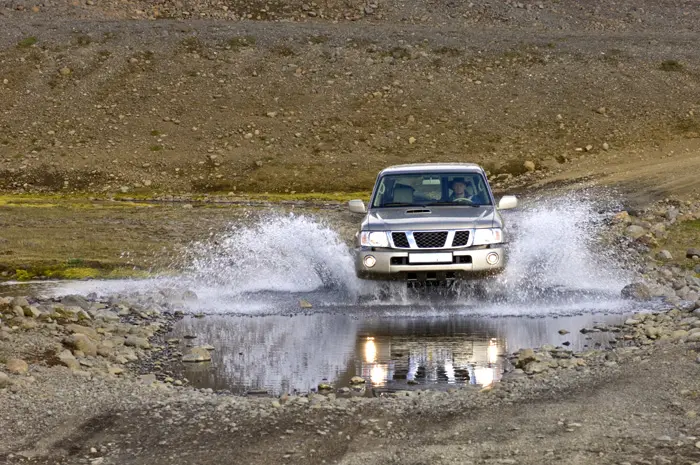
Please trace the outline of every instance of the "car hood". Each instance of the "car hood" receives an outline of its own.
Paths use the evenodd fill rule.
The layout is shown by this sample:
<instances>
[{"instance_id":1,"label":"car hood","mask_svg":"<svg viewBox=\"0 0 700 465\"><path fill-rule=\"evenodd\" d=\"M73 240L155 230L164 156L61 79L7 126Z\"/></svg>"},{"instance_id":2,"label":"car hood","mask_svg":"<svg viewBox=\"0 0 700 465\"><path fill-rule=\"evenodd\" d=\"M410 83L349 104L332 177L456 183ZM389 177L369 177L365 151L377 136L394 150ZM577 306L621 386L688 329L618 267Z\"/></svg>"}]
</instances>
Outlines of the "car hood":
<instances>
[{"instance_id":1,"label":"car hood","mask_svg":"<svg viewBox=\"0 0 700 465\"><path fill-rule=\"evenodd\" d=\"M460 229L502 227L501 220L493 206L472 207L464 206L446 206L432 207L402 207L375 209L369 211L362 224L362 229L375 231L390 230L413 230Z\"/></svg>"}]
</instances>

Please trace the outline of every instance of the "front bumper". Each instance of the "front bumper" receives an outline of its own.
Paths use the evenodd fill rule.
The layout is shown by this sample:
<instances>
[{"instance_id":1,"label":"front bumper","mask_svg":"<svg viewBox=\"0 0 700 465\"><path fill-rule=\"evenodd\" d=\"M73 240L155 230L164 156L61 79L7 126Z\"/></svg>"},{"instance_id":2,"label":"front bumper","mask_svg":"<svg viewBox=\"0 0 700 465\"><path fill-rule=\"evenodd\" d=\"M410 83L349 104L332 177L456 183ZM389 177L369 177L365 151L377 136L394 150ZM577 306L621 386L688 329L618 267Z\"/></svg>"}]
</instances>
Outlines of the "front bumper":
<instances>
[{"instance_id":1,"label":"front bumper","mask_svg":"<svg viewBox=\"0 0 700 465\"><path fill-rule=\"evenodd\" d=\"M487 248L470 248L413 251L391 249L369 248L356 248L355 267L357 276L363 279L390 280L438 280L462 278L477 278L500 273L504 270L507 260L506 249L501 244ZM409 263L409 254L452 253L453 263L429 263L413 264ZM498 263L490 264L485 258L490 254L498 254ZM365 258L371 255L376 261L373 267L367 267L364 262Z\"/></svg>"}]
</instances>

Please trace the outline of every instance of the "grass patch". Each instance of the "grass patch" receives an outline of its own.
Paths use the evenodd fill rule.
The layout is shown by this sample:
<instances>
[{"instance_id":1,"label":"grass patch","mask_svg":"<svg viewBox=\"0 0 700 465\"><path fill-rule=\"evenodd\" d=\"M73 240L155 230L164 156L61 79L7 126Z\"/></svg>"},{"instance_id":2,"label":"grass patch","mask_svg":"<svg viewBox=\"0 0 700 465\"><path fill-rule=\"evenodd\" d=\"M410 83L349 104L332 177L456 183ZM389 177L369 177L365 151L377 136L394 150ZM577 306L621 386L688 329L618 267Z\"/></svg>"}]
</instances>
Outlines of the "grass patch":
<instances>
[{"instance_id":1,"label":"grass patch","mask_svg":"<svg viewBox=\"0 0 700 465\"><path fill-rule=\"evenodd\" d=\"M434 53L441 55L455 57L462 55L462 51L454 47L443 46L433 50Z\"/></svg>"},{"instance_id":2,"label":"grass patch","mask_svg":"<svg viewBox=\"0 0 700 465\"><path fill-rule=\"evenodd\" d=\"M254 200L274 202L305 201L314 202L312 201L335 202L346 202L355 199L361 199L368 202L371 195L371 191L360 191L356 192L325 192L316 193L312 192L292 193L238 193L235 198L256 201ZM226 195L223 192L218 195ZM210 195L216 195L215 192Z\"/></svg>"},{"instance_id":3,"label":"grass patch","mask_svg":"<svg viewBox=\"0 0 700 465\"><path fill-rule=\"evenodd\" d=\"M48 279L61 280L111 279L116 279L139 278L143 279L155 276L153 273L131 267L102 268L98 267L73 267L65 265L42 266L39 265L25 269L16 269L14 275L10 278L19 281L44 280Z\"/></svg>"},{"instance_id":4,"label":"grass patch","mask_svg":"<svg viewBox=\"0 0 700 465\"><path fill-rule=\"evenodd\" d=\"M322 35L314 35L309 38L309 42L316 45L321 44L328 42L329 38L328 36Z\"/></svg>"},{"instance_id":5,"label":"grass patch","mask_svg":"<svg viewBox=\"0 0 700 465\"><path fill-rule=\"evenodd\" d=\"M665 249L669 251L673 257L674 262L686 268L693 269L698 263L690 259L686 258L687 249L700 247L700 220L690 220L681 222L674 225L668 230L668 236L665 240L661 242L655 253L659 250Z\"/></svg>"},{"instance_id":6,"label":"grass patch","mask_svg":"<svg viewBox=\"0 0 700 465\"><path fill-rule=\"evenodd\" d=\"M197 37L192 36L181 39L180 45L189 53L198 53L204 49L204 45Z\"/></svg>"},{"instance_id":7,"label":"grass patch","mask_svg":"<svg viewBox=\"0 0 700 465\"><path fill-rule=\"evenodd\" d=\"M38 42L38 40L35 36L31 36L23 39L19 42L18 42L17 46L20 48L28 48L34 45Z\"/></svg>"},{"instance_id":8,"label":"grass patch","mask_svg":"<svg viewBox=\"0 0 700 465\"><path fill-rule=\"evenodd\" d=\"M278 45L273 47L272 47L271 51L276 54L283 57L289 57L296 56L296 53L294 49L289 46L285 45Z\"/></svg>"},{"instance_id":9,"label":"grass patch","mask_svg":"<svg viewBox=\"0 0 700 465\"><path fill-rule=\"evenodd\" d=\"M256 43L255 37L248 35L244 36L237 36L232 38L228 40L227 45L233 50L237 50L248 47L254 46Z\"/></svg>"},{"instance_id":10,"label":"grass patch","mask_svg":"<svg viewBox=\"0 0 700 465\"><path fill-rule=\"evenodd\" d=\"M78 46L85 47L91 44L92 43L92 39L87 35L82 35L76 36L76 43Z\"/></svg>"},{"instance_id":11,"label":"grass patch","mask_svg":"<svg viewBox=\"0 0 700 465\"><path fill-rule=\"evenodd\" d=\"M386 56L390 56L396 59L409 59L411 55L409 50L404 47L396 46L381 55Z\"/></svg>"},{"instance_id":12,"label":"grass patch","mask_svg":"<svg viewBox=\"0 0 700 465\"><path fill-rule=\"evenodd\" d=\"M684 70L684 65L676 60L666 60L661 63L659 67L660 70L668 72L679 72Z\"/></svg>"}]
</instances>

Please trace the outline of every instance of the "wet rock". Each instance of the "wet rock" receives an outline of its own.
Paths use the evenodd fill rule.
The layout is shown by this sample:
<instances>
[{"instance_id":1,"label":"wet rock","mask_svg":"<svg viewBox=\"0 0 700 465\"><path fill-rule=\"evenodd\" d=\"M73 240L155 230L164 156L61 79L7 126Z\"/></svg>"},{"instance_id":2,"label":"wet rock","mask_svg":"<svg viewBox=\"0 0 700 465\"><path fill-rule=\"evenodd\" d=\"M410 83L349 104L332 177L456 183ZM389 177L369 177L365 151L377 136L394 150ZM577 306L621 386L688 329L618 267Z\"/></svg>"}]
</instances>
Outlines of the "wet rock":
<instances>
[{"instance_id":1,"label":"wet rock","mask_svg":"<svg viewBox=\"0 0 700 465\"><path fill-rule=\"evenodd\" d=\"M564 329L561 329L557 332L561 335L564 335L569 334L569 331Z\"/></svg>"},{"instance_id":2,"label":"wet rock","mask_svg":"<svg viewBox=\"0 0 700 465\"><path fill-rule=\"evenodd\" d=\"M627 285L622 289L621 293L622 297L627 299L642 300L647 300L651 298L652 294L650 288L646 284L642 283L632 283Z\"/></svg>"},{"instance_id":3,"label":"wet rock","mask_svg":"<svg viewBox=\"0 0 700 465\"><path fill-rule=\"evenodd\" d=\"M536 355L533 349L521 349L518 353L515 365L518 368L523 368L530 363L536 361L537 359Z\"/></svg>"},{"instance_id":4,"label":"wet rock","mask_svg":"<svg viewBox=\"0 0 700 465\"><path fill-rule=\"evenodd\" d=\"M300 299L299 306L300 304L300 308L307 308L305 309L311 308L313 307L311 303L304 299Z\"/></svg>"},{"instance_id":5,"label":"wet rock","mask_svg":"<svg viewBox=\"0 0 700 465\"><path fill-rule=\"evenodd\" d=\"M111 311L107 310L100 310L96 312L95 311L94 318L97 320L101 320L107 322L115 322L119 321L119 316L115 313Z\"/></svg>"},{"instance_id":6,"label":"wet rock","mask_svg":"<svg viewBox=\"0 0 700 465\"><path fill-rule=\"evenodd\" d=\"M640 238L646 234L646 229L640 226L636 225L629 225L625 230L625 234L626 236L636 240Z\"/></svg>"},{"instance_id":7,"label":"wet rock","mask_svg":"<svg viewBox=\"0 0 700 465\"><path fill-rule=\"evenodd\" d=\"M77 295L69 295L62 298L61 303L62 304L67 307L78 307L84 310L88 310L90 308L90 304L84 297Z\"/></svg>"},{"instance_id":8,"label":"wet rock","mask_svg":"<svg viewBox=\"0 0 700 465\"><path fill-rule=\"evenodd\" d=\"M321 391L331 390L332 388L332 386L330 384L326 383L320 383L318 386L318 390Z\"/></svg>"},{"instance_id":9,"label":"wet rock","mask_svg":"<svg viewBox=\"0 0 700 465\"><path fill-rule=\"evenodd\" d=\"M673 260L672 254L667 250L660 250L655 256L656 259L662 261L669 261Z\"/></svg>"},{"instance_id":10,"label":"wet rock","mask_svg":"<svg viewBox=\"0 0 700 465\"><path fill-rule=\"evenodd\" d=\"M13 297L10 303L10 307L19 307L23 308L25 307L29 307L29 303L25 297Z\"/></svg>"},{"instance_id":11,"label":"wet rock","mask_svg":"<svg viewBox=\"0 0 700 465\"><path fill-rule=\"evenodd\" d=\"M675 340L681 339L687 336L688 335L688 331L684 330L676 330L671 333L671 338Z\"/></svg>"},{"instance_id":12,"label":"wet rock","mask_svg":"<svg viewBox=\"0 0 700 465\"><path fill-rule=\"evenodd\" d=\"M648 338L652 339L656 339L660 337L662 333L662 331L657 327L650 326L645 328L645 334Z\"/></svg>"},{"instance_id":13,"label":"wet rock","mask_svg":"<svg viewBox=\"0 0 700 465\"><path fill-rule=\"evenodd\" d=\"M126 338L124 345L128 347L136 347L142 349L147 349L152 348L147 338L140 337L131 335Z\"/></svg>"},{"instance_id":14,"label":"wet rock","mask_svg":"<svg viewBox=\"0 0 700 465\"><path fill-rule=\"evenodd\" d=\"M67 346L73 349L81 352L86 355L93 356L97 356L97 346L87 335L83 334L74 334L64 339L63 343Z\"/></svg>"},{"instance_id":15,"label":"wet rock","mask_svg":"<svg viewBox=\"0 0 700 465\"><path fill-rule=\"evenodd\" d=\"M186 354L182 357L182 362L201 362L210 361L211 357L210 353L206 348L200 347L195 347L191 349L190 353Z\"/></svg>"},{"instance_id":16,"label":"wet rock","mask_svg":"<svg viewBox=\"0 0 700 465\"><path fill-rule=\"evenodd\" d=\"M358 384L365 384L365 379L359 376L353 376L350 381L350 383L355 385Z\"/></svg>"},{"instance_id":17,"label":"wet rock","mask_svg":"<svg viewBox=\"0 0 700 465\"><path fill-rule=\"evenodd\" d=\"M548 363L534 361L527 364L524 368L525 373L530 374L535 374L544 372L549 370L550 367Z\"/></svg>"},{"instance_id":18,"label":"wet rock","mask_svg":"<svg viewBox=\"0 0 700 465\"><path fill-rule=\"evenodd\" d=\"M31 318L38 318L42 316L42 313L37 307L33 306L26 306L28 307L24 307L23 312L24 316Z\"/></svg>"},{"instance_id":19,"label":"wet rock","mask_svg":"<svg viewBox=\"0 0 700 465\"><path fill-rule=\"evenodd\" d=\"M0 372L0 389L4 389L11 385L11 381L8 375L3 372Z\"/></svg>"},{"instance_id":20,"label":"wet rock","mask_svg":"<svg viewBox=\"0 0 700 465\"><path fill-rule=\"evenodd\" d=\"M28 364L23 360L15 358L7 360L6 365L7 371L13 374L25 374L28 372L29 368Z\"/></svg>"}]
</instances>

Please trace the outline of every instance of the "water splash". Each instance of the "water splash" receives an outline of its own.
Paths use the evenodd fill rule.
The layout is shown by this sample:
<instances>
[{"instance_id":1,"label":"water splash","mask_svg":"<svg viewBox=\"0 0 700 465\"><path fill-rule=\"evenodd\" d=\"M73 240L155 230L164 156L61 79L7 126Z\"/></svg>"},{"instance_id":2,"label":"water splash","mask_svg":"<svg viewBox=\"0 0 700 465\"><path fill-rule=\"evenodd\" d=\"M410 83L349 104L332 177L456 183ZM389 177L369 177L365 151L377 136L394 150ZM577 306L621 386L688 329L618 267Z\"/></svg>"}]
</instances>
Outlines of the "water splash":
<instances>
[{"instance_id":1,"label":"water splash","mask_svg":"<svg viewBox=\"0 0 700 465\"><path fill-rule=\"evenodd\" d=\"M186 278L201 286L225 289L229 295L266 291L283 292L307 292L322 289L356 295L360 284L355 276L353 261L347 246L334 230L320 222L303 216L274 214L264 217L252 226L232 225L224 232L207 241L192 244L188 252L191 262L185 274Z\"/></svg>"},{"instance_id":2,"label":"water splash","mask_svg":"<svg viewBox=\"0 0 700 465\"><path fill-rule=\"evenodd\" d=\"M310 300L314 308L310 312L385 311L399 316L407 311L436 316L463 313L490 315L520 315L569 314L587 310L610 311L625 307L618 293L632 278L620 265L621 261L610 248L600 246L598 239L615 207L605 203L606 195L585 195L578 193L562 197L525 199L517 210L503 212L509 231L509 263L505 273L488 283L461 283L448 293L407 290L405 283L378 283L359 280L355 275L351 249L337 231L322 221L309 216L256 213L256 217L230 225L219 233L212 233L209 239L191 244L184 258L187 265L183 273L177 277L141 282L71 283L53 290L55 294L98 292L103 295L118 292L158 293L163 289L191 290L199 297L196 302L185 302L184 309L195 312L248 314L299 313L299 298Z\"/></svg>"},{"instance_id":3,"label":"water splash","mask_svg":"<svg viewBox=\"0 0 700 465\"><path fill-rule=\"evenodd\" d=\"M606 220L611 214L609 202L592 198L581 193L548 199L532 199L530 205L507 216L506 220L511 230L511 242L509 246L509 261L505 272L495 283L511 296L529 300L544 292L548 295L563 292L569 295L588 296L619 296L619 292L633 276L621 266L622 261L618 255L619 251L601 244L599 240Z\"/></svg>"}]
</instances>

